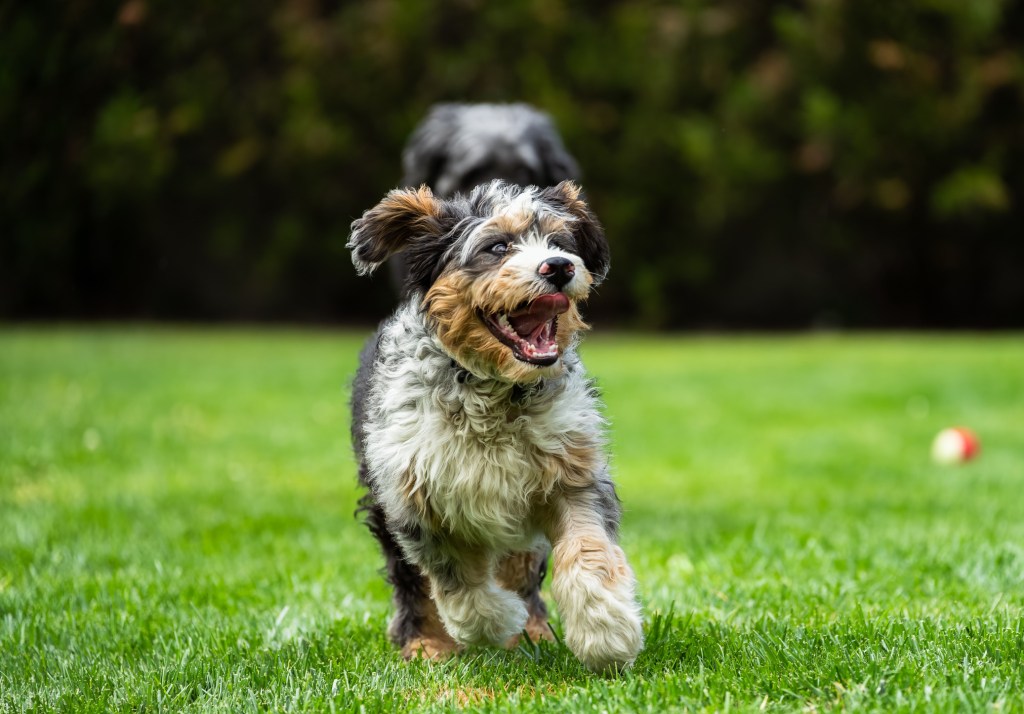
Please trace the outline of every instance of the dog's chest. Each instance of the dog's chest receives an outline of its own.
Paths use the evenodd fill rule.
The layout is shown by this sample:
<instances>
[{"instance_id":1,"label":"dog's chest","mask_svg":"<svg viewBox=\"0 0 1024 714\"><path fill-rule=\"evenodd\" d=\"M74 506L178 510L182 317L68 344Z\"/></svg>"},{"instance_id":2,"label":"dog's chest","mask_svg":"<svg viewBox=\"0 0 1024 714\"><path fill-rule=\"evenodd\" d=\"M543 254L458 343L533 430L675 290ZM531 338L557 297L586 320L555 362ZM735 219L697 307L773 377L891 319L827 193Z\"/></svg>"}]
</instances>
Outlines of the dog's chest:
<instances>
[{"instance_id":1,"label":"dog's chest","mask_svg":"<svg viewBox=\"0 0 1024 714\"><path fill-rule=\"evenodd\" d=\"M582 429L598 429L600 418L587 390L575 389L570 381L549 384L535 394L518 394L503 386L458 382L453 371L449 380L417 365L378 382L378 408L368 433L367 458L382 493L393 508L415 515L421 523L479 542L510 545L532 536L532 514L556 486L560 471L553 466L567 458L568 446Z\"/></svg>"},{"instance_id":2,"label":"dog's chest","mask_svg":"<svg viewBox=\"0 0 1024 714\"><path fill-rule=\"evenodd\" d=\"M546 444L538 422L546 422L545 415L521 414L511 407L507 414L475 414L470 410L440 410L424 422L425 429L412 457L415 486L424 490L423 497L429 515L442 520L454 530L479 535L491 532L520 532L533 507L549 493L553 485L554 473L546 464L557 444Z\"/></svg>"}]
</instances>

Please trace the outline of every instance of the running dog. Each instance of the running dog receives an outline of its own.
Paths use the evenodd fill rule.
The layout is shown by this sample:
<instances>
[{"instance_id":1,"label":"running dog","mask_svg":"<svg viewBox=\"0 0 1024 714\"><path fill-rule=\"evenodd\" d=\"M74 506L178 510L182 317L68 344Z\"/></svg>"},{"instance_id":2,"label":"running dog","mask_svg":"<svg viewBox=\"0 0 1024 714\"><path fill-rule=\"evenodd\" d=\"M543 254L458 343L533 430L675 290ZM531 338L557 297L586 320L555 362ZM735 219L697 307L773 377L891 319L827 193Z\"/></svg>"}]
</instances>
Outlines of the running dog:
<instances>
[{"instance_id":1,"label":"running dog","mask_svg":"<svg viewBox=\"0 0 1024 714\"><path fill-rule=\"evenodd\" d=\"M608 470L600 398L578 357L577 343L586 326L578 308L608 273L609 253L603 230L573 183L567 181L550 188L522 187L495 180L449 198L439 198L427 187L394 190L353 224L348 245L358 272L369 275L395 253L406 256L406 298L363 349L353 391L353 437L361 482L368 490L360 505L384 552L396 610L388 634L406 657L442 659L475 642L512 646L524 630L531 639L553 639L539 590L544 573L536 568L550 549L553 568L552 593L559 608L567 646L587 668L601 673L631 665L644 644L633 575L617 539L621 508Z\"/></svg>"}]
</instances>

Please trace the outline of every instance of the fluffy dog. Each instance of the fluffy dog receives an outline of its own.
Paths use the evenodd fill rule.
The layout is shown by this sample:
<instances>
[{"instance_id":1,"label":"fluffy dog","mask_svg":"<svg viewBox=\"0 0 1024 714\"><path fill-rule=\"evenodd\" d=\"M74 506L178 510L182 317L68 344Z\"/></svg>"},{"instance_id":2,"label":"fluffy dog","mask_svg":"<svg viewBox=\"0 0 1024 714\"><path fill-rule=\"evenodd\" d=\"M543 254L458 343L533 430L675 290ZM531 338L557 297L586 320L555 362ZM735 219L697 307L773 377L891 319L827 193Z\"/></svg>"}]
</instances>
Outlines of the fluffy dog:
<instances>
[{"instance_id":1,"label":"fluffy dog","mask_svg":"<svg viewBox=\"0 0 1024 714\"><path fill-rule=\"evenodd\" d=\"M544 187L579 178L579 166L565 147L551 117L527 104L480 104L442 103L434 106L410 136L402 156L404 174L400 186L413 188L426 184L436 196L448 197L457 193L468 193L478 185L499 179L521 186L534 185ZM400 291L405 282L407 270L403 255L397 255L390 263L391 280Z\"/></svg>"},{"instance_id":2,"label":"fluffy dog","mask_svg":"<svg viewBox=\"0 0 1024 714\"><path fill-rule=\"evenodd\" d=\"M608 272L609 254L602 228L570 181L543 190L494 181L447 200L436 197L428 188L395 190L353 223L348 245L359 273L369 274L392 255L404 251L409 265L407 298L364 348L353 390L353 436L361 482L369 489L360 504L385 554L396 610L388 633L406 657L443 658L472 643L513 644L524 629L532 639L552 638L539 588L544 574L534 567L551 548L553 571L552 592L560 610L567 645L590 670L605 671L629 666L643 646L633 574L616 539L621 509L608 471L599 399L578 357L576 344L585 326L577 307Z\"/></svg>"}]
</instances>

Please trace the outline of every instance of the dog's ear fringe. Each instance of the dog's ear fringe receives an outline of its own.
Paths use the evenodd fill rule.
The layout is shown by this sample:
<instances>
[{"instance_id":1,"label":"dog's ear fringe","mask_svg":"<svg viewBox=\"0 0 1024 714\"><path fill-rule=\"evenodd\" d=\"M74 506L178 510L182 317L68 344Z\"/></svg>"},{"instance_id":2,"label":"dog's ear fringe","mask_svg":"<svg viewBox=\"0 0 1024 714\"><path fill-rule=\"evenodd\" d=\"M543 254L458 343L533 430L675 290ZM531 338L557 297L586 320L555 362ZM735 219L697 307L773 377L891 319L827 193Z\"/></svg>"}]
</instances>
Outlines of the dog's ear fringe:
<instances>
[{"instance_id":1,"label":"dog's ear fringe","mask_svg":"<svg viewBox=\"0 0 1024 714\"><path fill-rule=\"evenodd\" d=\"M370 275L391 256L406 250L414 240L425 236L435 237L441 234L441 205L427 186L423 185L416 189L393 189L374 207L368 210L351 224L349 240L346 245L351 251L353 264L359 275Z\"/></svg>"},{"instance_id":2,"label":"dog's ear fringe","mask_svg":"<svg viewBox=\"0 0 1024 714\"><path fill-rule=\"evenodd\" d=\"M353 264L355 267L358 275L363 277L370 276L379 268L381 264L380 262L370 263L359 260L357 256L353 253Z\"/></svg>"},{"instance_id":3,"label":"dog's ear fringe","mask_svg":"<svg viewBox=\"0 0 1024 714\"><path fill-rule=\"evenodd\" d=\"M593 286L597 286L606 278L610 268L610 251L602 225L587 203L580 188L574 181L566 180L542 191L544 196L561 204L572 218L572 231L577 243L577 251L594 280Z\"/></svg>"}]
</instances>

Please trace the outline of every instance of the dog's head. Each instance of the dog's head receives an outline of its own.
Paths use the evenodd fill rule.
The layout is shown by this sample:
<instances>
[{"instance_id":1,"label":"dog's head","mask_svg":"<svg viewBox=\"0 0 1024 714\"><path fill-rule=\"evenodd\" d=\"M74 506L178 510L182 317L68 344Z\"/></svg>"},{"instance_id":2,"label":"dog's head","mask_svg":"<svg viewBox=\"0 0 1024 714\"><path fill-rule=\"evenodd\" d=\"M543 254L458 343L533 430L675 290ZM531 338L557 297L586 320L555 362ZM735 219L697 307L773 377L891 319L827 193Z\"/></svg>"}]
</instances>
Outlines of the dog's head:
<instances>
[{"instance_id":1,"label":"dog's head","mask_svg":"<svg viewBox=\"0 0 1024 714\"><path fill-rule=\"evenodd\" d=\"M353 223L349 244L355 265L362 275L371 273L390 256L404 251L409 271L409 292L418 296L429 322L448 352L472 373L519 383L530 382L562 371L562 356L585 325L577 307L604 278L609 268L609 250L601 225L580 196L578 187L567 181L550 188L521 187L494 180L476 188L469 194L441 200L425 187L393 191Z\"/></svg>"},{"instance_id":2,"label":"dog's head","mask_svg":"<svg viewBox=\"0 0 1024 714\"><path fill-rule=\"evenodd\" d=\"M441 197L460 192L467 193L476 186L498 178L519 185L552 186L563 180L578 179L579 170L575 161L565 148L549 116L525 104L452 104L436 104L411 136L403 154L404 186L428 185Z\"/></svg>"}]
</instances>

